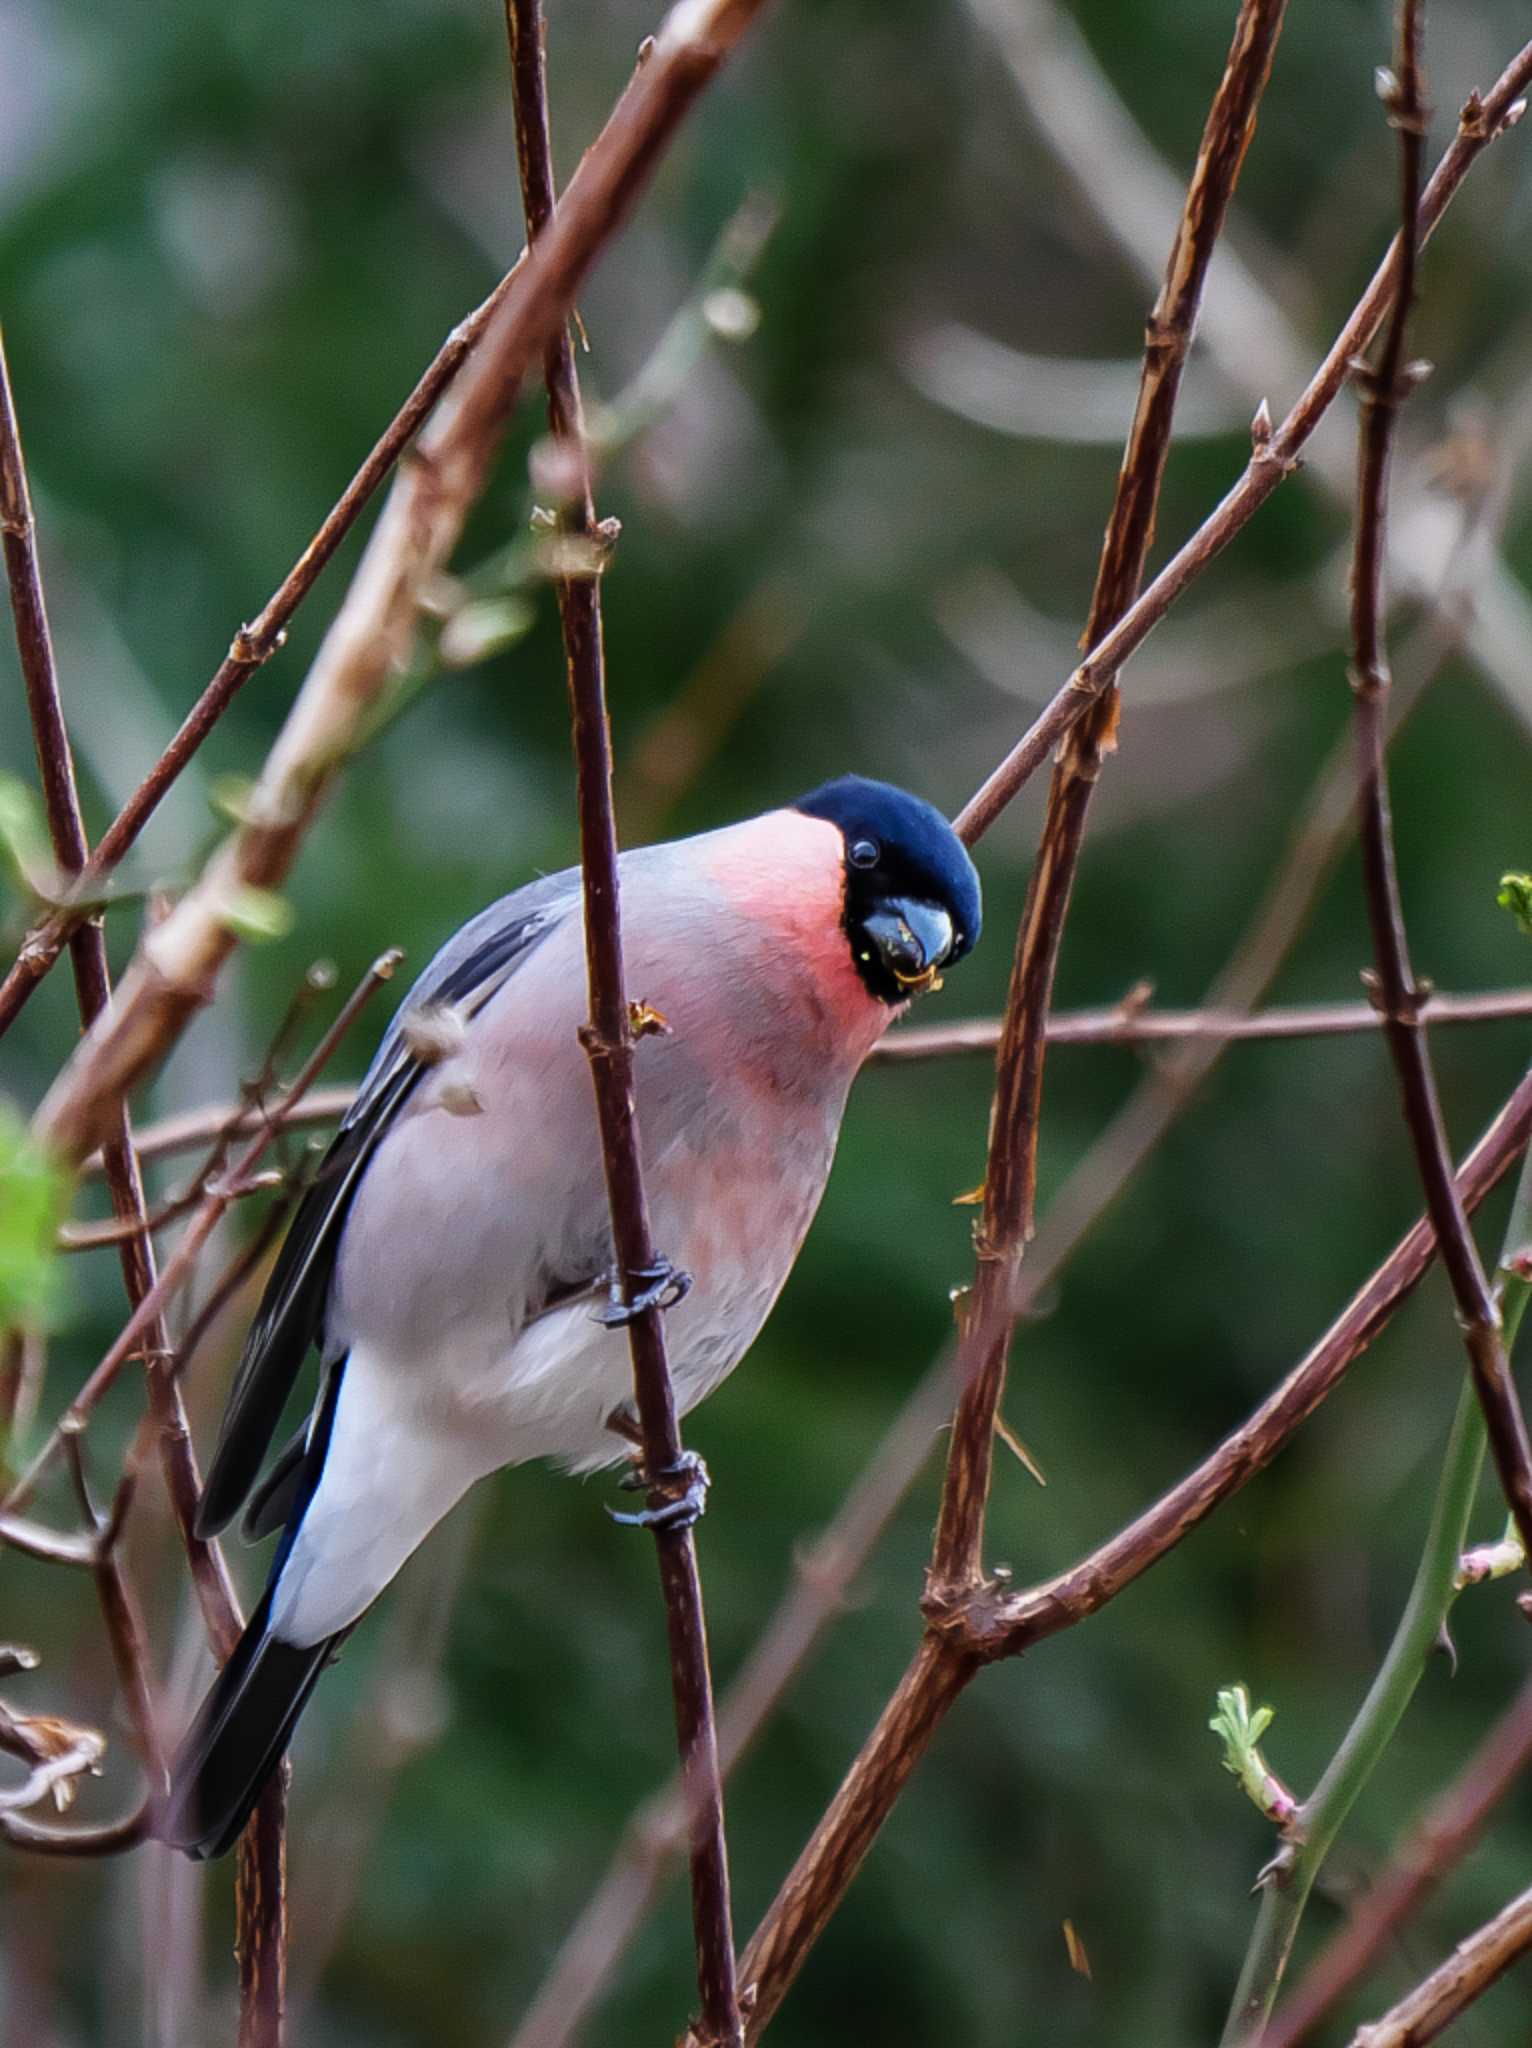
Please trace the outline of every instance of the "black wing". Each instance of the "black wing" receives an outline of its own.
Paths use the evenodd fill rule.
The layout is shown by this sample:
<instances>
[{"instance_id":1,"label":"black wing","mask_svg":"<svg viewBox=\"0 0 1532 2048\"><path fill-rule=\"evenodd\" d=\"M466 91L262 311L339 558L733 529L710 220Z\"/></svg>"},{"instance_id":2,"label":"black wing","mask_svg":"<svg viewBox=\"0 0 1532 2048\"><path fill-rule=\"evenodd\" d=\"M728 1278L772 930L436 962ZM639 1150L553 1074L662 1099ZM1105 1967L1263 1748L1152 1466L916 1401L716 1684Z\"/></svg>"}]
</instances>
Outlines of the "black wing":
<instances>
[{"instance_id":1,"label":"black wing","mask_svg":"<svg viewBox=\"0 0 1532 2048\"><path fill-rule=\"evenodd\" d=\"M404 1000L287 1233L244 1347L197 1515L197 1533L209 1538L227 1526L251 1491L310 1344L321 1339L329 1285L349 1209L371 1158L427 1069L408 1051L401 1024L406 1015L424 1003L455 1004L476 1015L578 897L578 877L560 875L522 890L479 915L442 949ZM276 1508L303 1494L306 1432L301 1441L289 1446L253 1511L252 1522L270 1528ZM332 1365L337 1386L342 1361Z\"/></svg>"}]
</instances>

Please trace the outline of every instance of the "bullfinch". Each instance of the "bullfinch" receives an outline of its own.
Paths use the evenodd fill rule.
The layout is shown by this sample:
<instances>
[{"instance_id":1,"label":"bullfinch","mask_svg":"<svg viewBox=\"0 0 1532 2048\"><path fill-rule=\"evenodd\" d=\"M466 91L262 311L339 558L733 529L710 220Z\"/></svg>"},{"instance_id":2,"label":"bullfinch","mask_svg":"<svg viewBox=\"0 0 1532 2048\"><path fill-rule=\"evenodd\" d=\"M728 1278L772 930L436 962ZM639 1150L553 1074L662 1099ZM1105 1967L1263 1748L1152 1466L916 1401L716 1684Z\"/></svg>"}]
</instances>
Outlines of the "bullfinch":
<instances>
[{"instance_id":1,"label":"bullfinch","mask_svg":"<svg viewBox=\"0 0 1532 2048\"><path fill-rule=\"evenodd\" d=\"M243 1351L201 1504L197 1527L211 1537L244 1506L247 1536L282 1531L264 1596L192 1723L175 1765L161 1833L196 1858L218 1856L234 1843L330 1655L428 1533L476 1481L502 1467L545 1457L580 1475L622 1460L632 1435L631 1380L591 1082L577 1033L587 1002L579 871L534 881L476 916L438 952L399 1010L285 1238ZM882 782L846 775L786 807L701 836L626 852L619 866L627 991L659 1010L670 1029L641 1045L635 1083L644 1167L677 1410L688 1412L739 1363L781 1291L823 1194L852 1078L891 1021L976 944L982 915L979 880L962 842L931 804ZM273 1434L311 1344L322 1364L312 1417L260 1477Z\"/></svg>"}]
</instances>

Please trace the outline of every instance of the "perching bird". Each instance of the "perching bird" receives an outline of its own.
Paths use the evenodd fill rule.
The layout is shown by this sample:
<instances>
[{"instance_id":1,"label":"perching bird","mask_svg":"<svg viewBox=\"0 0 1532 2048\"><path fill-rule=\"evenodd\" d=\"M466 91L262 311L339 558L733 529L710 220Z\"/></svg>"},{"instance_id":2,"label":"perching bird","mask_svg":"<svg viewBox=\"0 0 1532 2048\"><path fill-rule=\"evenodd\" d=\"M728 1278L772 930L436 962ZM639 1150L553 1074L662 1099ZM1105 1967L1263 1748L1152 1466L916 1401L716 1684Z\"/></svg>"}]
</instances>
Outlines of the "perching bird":
<instances>
[{"instance_id":1,"label":"perching bird","mask_svg":"<svg viewBox=\"0 0 1532 2048\"><path fill-rule=\"evenodd\" d=\"M579 871L571 869L503 897L448 941L404 1000L289 1231L247 1340L200 1508L199 1531L217 1533L248 1499L246 1534L283 1529L264 1596L194 1720L176 1763L162 1834L197 1858L223 1854L241 1830L330 1654L422 1540L478 1478L535 1457L587 1474L629 1454L631 1364L621 1319L592 1086L577 1032L587 1004ZM852 1077L894 1017L977 941L981 918L980 882L960 840L934 807L886 784L847 775L787 807L699 837L624 853L620 870L626 986L663 1015L669 1032L645 1042L635 1065L642 1156L655 1245L673 1263L665 1328L678 1412L688 1412L730 1372L750 1345L784 1284L823 1193ZM313 1417L256 1486L276 1425L312 1343L323 1369Z\"/></svg>"}]
</instances>

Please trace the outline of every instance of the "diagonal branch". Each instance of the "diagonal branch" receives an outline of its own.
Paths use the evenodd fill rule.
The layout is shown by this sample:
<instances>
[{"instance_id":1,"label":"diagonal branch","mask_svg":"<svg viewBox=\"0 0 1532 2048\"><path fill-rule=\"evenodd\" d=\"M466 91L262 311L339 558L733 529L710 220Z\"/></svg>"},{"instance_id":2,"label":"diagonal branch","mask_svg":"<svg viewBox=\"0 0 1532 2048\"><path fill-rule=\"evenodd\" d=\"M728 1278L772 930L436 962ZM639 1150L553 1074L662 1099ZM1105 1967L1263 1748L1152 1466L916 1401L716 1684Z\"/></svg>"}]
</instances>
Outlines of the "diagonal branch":
<instances>
[{"instance_id":1,"label":"diagonal branch","mask_svg":"<svg viewBox=\"0 0 1532 2048\"><path fill-rule=\"evenodd\" d=\"M1419 2048L1436 2039L1498 1980L1511 1966L1532 1950L1532 1892L1531 1888L1513 1899L1498 1915L1459 1944L1443 1963L1380 2019L1364 2027L1354 2036L1351 2048Z\"/></svg>"},{"instance_id":2,"label":"diagonal branch","mask_svg":"<svg viewBox=\"0 0 1532 2048\"><path fill-rule=\"evenodd\" d=\"M1004 1306L1034 1220L1037 1133L1048 1004L1091 795L1105 755L1115 746L1117 699L1114 669L1096 668L1097 696L1087 717L1073 729L1056 766L1036 864L1030 878L1002 1029L975 1281L965 1315L959 1396L930 1572L930 1596L936 1603L960 1597L982 1582L982 1536L994 1435L1013 1323ZM1229 56L1211 105L1160 295L1149 318L1141 382L1084 638L1092 647L1121 619L1137 592L1152 536L1178 392L1209 263L1251 138L1284 16L1285 0L1241 0Z\"/></svg>"},{"instance_id":3,"label":"diagonal branch","mask_svg":"<svg viewBox=\"0 0 1532 2048\"><path fill-rule=\"evenodd\" d=\"M348 593L251 794L245 820L170 914L141 944L112 1006L62 1071L38 1113L38 1132L64 1159L77 1164L98 1140L112 1106L159 1061L208 994L236 939L233 924L248 893L280 886L333 779L409 655L423 592L445 562L482 487L525 376L563 320L587 271L621 225L691 106L764 6L764 0L680 0L647 45L638 71L569 185L546 232L517 273L468 362L395 482Z\"/></svg>"},{"instance_id":4,"label":"diagonal branch","mask_svg":"<svg viewBox=\"0 0 1532 2048\"><path fill-rule=\"evenodd\" d=\"M1257 440L1250 462L1225 497L1107 632L1103 634L1013 750L973 796L954 822L967 843L977 842L1187 588L1294 471L1302 449L1342 389L1357 355L1369 345L1396 296L1402 250L1396 238L1327 354L1280 425ZM1463 107L1456 136L1440 160L1422 196L1418 214L1418 239L1424 245L1483 149L1518 122L1532 78L1532 44L1524 44L1486 94L1472 93Z\"/></svg>"},{"instance_id":5,"label":"diagonal branch","mask_svg":"<svg viewBox=\"0 0 1532 2048\"><path fill-rule=\"evenodd\" d=\"M257 1126L251 1143L223 1178L209 1187L169 1262L114 1340L35 1457L0 1503L0 1515L12 1513L27 1503L70 1432L78 1430L144 1340L144 1334L189 1278L202 1248L244 1182L248 1180L283 1126L284 1117L300 1102L368 1000L393 974L403 955L391 950L378 958L339 1011L273 1109ZM226 1657L239 1635L237 1610L222 1611L216 1587L202 1583L194 1563L193 1573L218 1653ZM192 1527L201 1487L193 1465L187 1465L171 1491L177 1517Z\"/></svg>"},{"instance_id":6,"label":"diagonal branch","mask_svg":"<svg viewBox=\"0 0 1532 2048\"><path fill-rule=\"evenodd\" d=\"M634 1077L634 1036L624 984L617 835L613 806L611 745L605 681L600 576L616 527L598 526L593 506L578 376L567 328L561 323L543 358L551 428L576 484L560 528L589 549L589 567L563 577L558 584L576 760L590 1020L580 1034L591 1068L610 1210L617 1286L627 1309L657 1266L641 1169ZM679 1756L690 1809L692 1907L703 2040L720 2048L742 2048L722 1793L702 1595L693 1530L687 1523L655 1520L654 1533L667 1622ZM520 174L530 247L541 251L555 216L541 0L507 0ZM651 1485L651 1508L675 1505L664 1484L685 1468L659 1304L652 1302L627 1320L643 1466Z\"/></svg>"},{"instance_id":7,"label":"diagonal branch","mask_svg":"<svg viewBox=\"0 0 1532 2048\"><path fill-rule=\"evenodd\" d=\"M1202 1521L1270 1463L1382 1330L1431 1265L1437 1246L1428 1219L1421 1218L1303 1359L1256 1410L1186 1477L1087 1557L1047 1581L1010 1595L990 1589L952 1614L946 1661L934 1660L930 1633L855 1763L835 1804L824 1817L740 1958L741 1982L753 1996L748 2037L753 2041L785 1995L810 1943L833 1913L905 1781L953 1700L983 1664L1019 1654L1091 1617L1177 1547ZM1458 1184L1465 1206L1475 1210L1525 1150L1532 1127L1532 1078L1528 1073L1462 1166ZM944 1696L934 1717L915 1711L909 1688L916 1679ZM889 1776L893 1730L915 1749L898 1757L898 1774Z\"/></svg>"},{"instance_id":8,"label":"diagonal branch","mask_svg":"<svg viewBox=\"0 0 1532 2048\"><path fill-rule=\"evenodd\" d=\"M484 302L455 327L296 561L253 620L238 630L224 659L145 778L128 799L74 879L74 892L87 902L129 852L162 801L247 680L283 646L290 620L457 372L505 296L520 267L520 259ZM15 962L0 984L0 1036L4 1033L89 912L79 909L55 912L27 935Z\"/></svg>"}]
</instances>

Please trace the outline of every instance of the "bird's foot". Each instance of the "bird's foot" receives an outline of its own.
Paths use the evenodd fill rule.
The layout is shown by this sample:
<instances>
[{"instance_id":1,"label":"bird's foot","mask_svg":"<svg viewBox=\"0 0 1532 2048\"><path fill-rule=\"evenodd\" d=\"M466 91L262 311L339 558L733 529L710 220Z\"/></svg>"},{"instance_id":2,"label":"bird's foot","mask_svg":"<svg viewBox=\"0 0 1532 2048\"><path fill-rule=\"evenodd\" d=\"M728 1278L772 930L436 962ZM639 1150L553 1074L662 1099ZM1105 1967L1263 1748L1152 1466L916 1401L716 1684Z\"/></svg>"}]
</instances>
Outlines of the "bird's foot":
<instances>
[{"instance_id":1,"label":"bird's foot","mask_svg":"<svg viewBox=\"0 0 1532 2048\"><path fill-rule=\"evenodd\" d=\"M619 1482L624 1491L643 1491L662 1497L643 1509L629 1513L607 1508L613 1521L624 1526L670 1531L690 1528L704 1514L710 1482L709 1470L700 1455L684 1449L674 1463L651 1475L638 1465Z\"/></svg>"},{"instance_id":2,"label":"bird's foot","mask_svg":"<svg viewBox=\"0 0 1532 2048\"><path fill-rule=\"evenodd\" d=\"M672 1265L669 1260L659 1255L650 1265L629 1270L626 1277L632 1291L629 1299L623 1300L622 1277L614 1273L610 1283L610 1300L606 1307L592 1312L592 1320L606 1327L624 1327L650 1309L666 1310L676 1305L688 1294L693 1283L691 1274Z\"/></svg>"}]
</instances>

